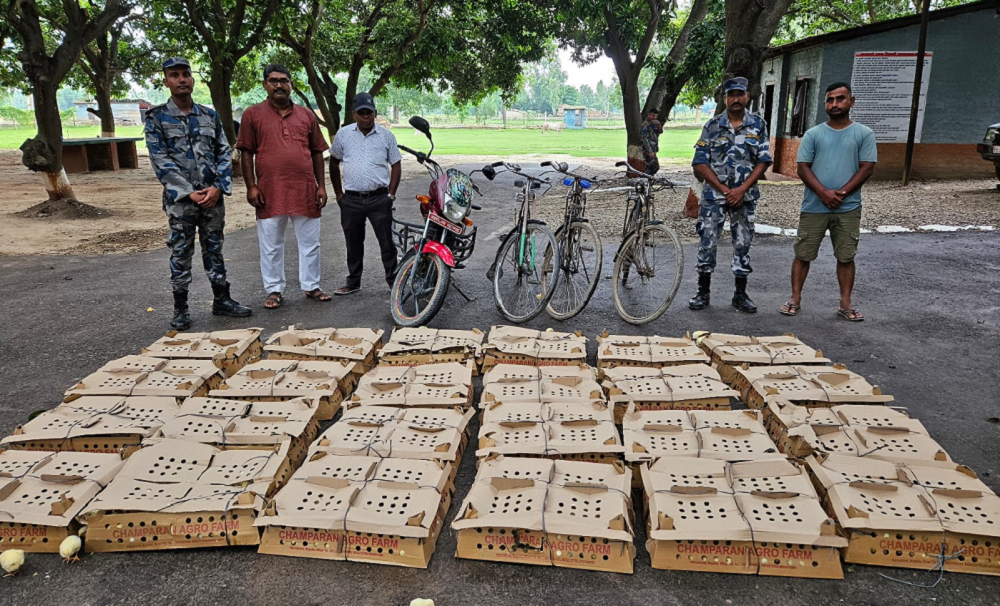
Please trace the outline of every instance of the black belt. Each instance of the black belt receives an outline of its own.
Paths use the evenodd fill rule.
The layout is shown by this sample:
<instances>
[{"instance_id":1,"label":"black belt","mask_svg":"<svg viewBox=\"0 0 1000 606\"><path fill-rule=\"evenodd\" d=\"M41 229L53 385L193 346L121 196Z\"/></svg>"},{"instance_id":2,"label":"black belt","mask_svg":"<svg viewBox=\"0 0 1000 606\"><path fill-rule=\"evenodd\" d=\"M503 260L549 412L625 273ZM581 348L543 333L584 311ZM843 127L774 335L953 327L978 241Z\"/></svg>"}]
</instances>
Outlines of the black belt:
<instances>
[{"instance_id":1,"label":"black belt","mask_svg":"<svg viewBox=\"0 0 1000 606\"><path fill-rule=\"evenodd\" d=\"M360 191L356 191L346 190L345 194L352 196L363 198L369 198L377 196L386 195L389 193L387 187L383 187L377 189L365 192Z\"/></svg>"}]
</instances>

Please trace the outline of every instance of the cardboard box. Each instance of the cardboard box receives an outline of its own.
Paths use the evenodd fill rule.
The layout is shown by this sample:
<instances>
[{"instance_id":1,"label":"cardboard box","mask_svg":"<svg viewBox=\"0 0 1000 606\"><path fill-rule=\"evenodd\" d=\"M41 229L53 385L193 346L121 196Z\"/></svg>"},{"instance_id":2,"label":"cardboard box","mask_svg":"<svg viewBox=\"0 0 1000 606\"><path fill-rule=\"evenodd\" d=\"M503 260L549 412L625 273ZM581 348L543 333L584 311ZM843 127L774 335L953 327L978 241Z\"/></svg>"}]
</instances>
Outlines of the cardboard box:
<instances>
[{"instance_id":1,"label":"cardboard box","mask_svg":"<svg viewBox=\"0 0 1000 606\"><path fill-rule=\"evenodd\" d=\"M65 402L16 428L13 435L2 439L4 449L114 453L127 456L137 449L143 439L151 436L163 425L179 414L180 406L174 397L132 396L68 396Z\"/></svg>"},{"instance_id":2,"label":"cardboard box","mask_svg":"<svg viewBox=\"0 0 1000 606\"><path fill-rule=\"evenodd\" d=\"M344 560L426 568L432 555L453 495L452 464L426 460L328 455L320 452L296 472L287 485L281 489L256 522L256 526L263 529L259 553L332 560Z\"/></svg>"},{"instance_id":3,"label":"cardboard box","mask_svg":"<svg viewBox=\"0 0 1000 606\"><path fill-rule=\"evenodd\" d=\"M341 419L326 430L310 447L308 456L311 461L320 452L342 456L368 456L436 461L453 464L453 473L456 473L468 440L465 432L474 414L473 409L397 408L374 406L359 406L344 411Z\"/></svg>"},{"instance_id":4,"label":"cardboard box","mask_svg":"<svg viewBox=\"0 0 1000 606\"><path fill-rule=\"evenodd\" d=\"M720 380L718 372L707 365L692 364L657 369L647 368L619 367L605 370L604 384L609 401L614 408L616 422L620 424L628 406L634 404L637 410L731 410L731 398L740 395Z\"/></svg>"},{"instance_id":5,"label":"cardboard box","mask_svg":"<svg viewBox=\"0 0 1000 606\"><path fill-rule=\"evenodd\" d=\"M484 374L480 406L485 407L494 402L515 403L535 403L603 401L605 396L600 384L596 380L597 374L593 368L584 364L575 365L535 367L512 364L497 364Z\"/></svg>"},{"instance_id":6,"label":"cardboard box","mask_svg":"<svg viewBox=\"0 0 1000 606\"><path fill-rule=\"evenodd\" d=\"M475 367L474 361L470 360L463 363L437 363L411 367L399 366L380 366L361 377L357 388L346 406L436 407L440 408L471 407L474 390L472 379Z\"/></svg>"},{"instance_id":7,"label":"cardboard box","mask_svg":"<svg viewBox=\"0 0 1000 606\"><path fill-rule=\"evenodd\" d=\"M75 518L120 470L124 463L118 454L65 452L55 453L49 452L0 450L0 510L5 514L0 522L0 551L17 548L29 552L57 553L61 543L67 536L78 533L80 527Z\"/></svg>"},{"instance_id":8,"label":"cardboard box","mask_svg":"<svg viewBox=\"0 0 1000 606\"><path fill-rule=\"evenodd\" d=\"M736 463L700 458L672 457L641 466L646 505L648 537L647 544L652 566L657 569L831 579L843 579L839 549L848 542L836 533L836 526L823 509L805 470L784 459Z\"/></svg>"},{"instance_id":9,"label":"cardboard box","mask_svg":"<svg viewBox=\"0 0 1000 606\"><path fill-rule=\"evenodd\" d=\"M724 411L640 411L631 406L625 416L623 426L626 462L635 463L651 461L665 457L682 457L705 458L727 461L738 461L772 459L784 459L768 435L762 423L761 412L750 410Z\"/></svg>"},{"instance_id":10,"label":"cardboard box","mask_svg":"<svg viewBox=\"0 0 1000 606\"><path fill-rule=\"evenodd\" d=\"M600 464L571 461L497 456L484 461L478 470L474 484L452 524L457 533L456 557L470 559L625 573L632 573L635 550L633 543L632 506L630 498L631 471L621 463Z\"/></svg>"},{"instance_id":11,"label":"cardboard box","mask_svg":"<svg viewBox=\"0 0 1000 606\"><path fill-rule=\"evenodd\" d=\"M278 332L271 336L264 347L267 359L332 361L355 364L354 371L357 375L363 374L375 366L377 353L382 346L383 330L368 328L332 328L304 329L291 325L287 330Z\"/></svg>"},{"instance_id":12,"label":"cardboard box","mask_svg":"<svg viewBox=\"0 0 1000 606\"><path fill-rule=\"evenodd\" d=\"M353 391L357 383L357 376L353 373L354 363L313 361L273 360L269 359L250 364L225 381L218 389L213 389L209 395L215 397L253 401L282 401L304 397L318 403L318 419L322 421L332 419L340 408L341 404Z\"/></svg>"},{"instance_id":13,"label":"cardboard box","mask_svg":"<svg viewBox=\"0 0 1000 606\"><path fill-rule=\"evenodd\" d=\"M179 414L160 429L152 438L145 441L144 446L165 438L191 441L215 446L224 450L240 449L269 451L285 442L289 441L289 457L294 468L298 467L305 458L309 446L319 433L320 425L317 419L318 405L307 397L280 402L253 402L215 398L189 398L182 406Z\"/></svg>"},{"instance_id":14,"label":"cardboard box","mask_svg":"<svg viewBox=\"0 0 1000 606\"><path fill-rule=\"evenodd\" d=\"M156 358L208 360L213 361L218 368L223 371L223 376L228 377L244 366L259 359L263 349L261 339L262 328L250 328L207 332L184 332L170 331L166 335L141 351L142 355Z\"/></svg>"},{"instance_id":15,"label":"cardboard box","mask_svg":"<svg viewBox=\"0 0 1000 606\"><path fill-rule=\"evenodd\" d=\"M745 364L749 366L798 365L829 365L831 360L823 356L822 352L807 345L790 332L780 336L759 337L717 333L710 333L699 336L696 340L702 350L711 357L711 362L719 371L724 381L732 383L736 369Z\"/></svg>"},{"instance_id":16,"label":"cardboard box","mask_svg":"<svg viewBox=\"0 0 1000 606\"><path fill-rule=\"evenodd\" d=\"M476 373L482 361L483 351L484 333L478 329L464 330L443 330L424 327L394 329L389 341L379 354L379 364L393 366L413 366L425 364L450 362L464 364L470 360L474 362L473 369Z\"/></svg>"},{"instance_id":17,"label":"cardboard box","mask_svg":"<svg viewBox=\"0 0 1000 606\"><path fill-rule=\"evenodd\" d=\"M574 403L565 402L544 404L493 402L484 409L476 456L480 458L500 454L507 456L515 455L595 462L611 462L620 460L623 447L611 411L605 403L586 401Z\"/></svg>"},{"instance_id":18,"label":"cardboard box","mask_svg":"<svg viewBox=\"0 0 1000 606\"><path fill-rule=\"evenodd\" d=\"M542 331L512 326L493 326L489 334L484 350L483 372L487 371L497 364L505 363L532 366L555 366L586 364L586 346L587 340L580 332L571 333Z\"/></svg>"},{"instance_id":19,"label":"cardboard box","mask_svg":"<svg viewBox=\"0 0 1000 606\"><path fill-rule=\"evenodd\" d=\"M698 347L690 337L676 338L653 336L610 335L606 332L597 337L598 347L597 355L598 367L601 373L610 368L629 367L660 368L688 364L708 364L709 356Z\"/></svg>"},{"instance_id":20,"label":"cardboard box","mask_svg":"<svg viewBox=\"0 0 1000 606\"><path fill-rule=\"evenodd\" d=\"M826 503L850 543L843 551L844 561L851 563L938 571L943 562L944 571L994 575L1000 575L1000 499L967 467L948 462L901 463L832 454L808 458L809 469L826 493Z\"/></svg>"},{"instance_id":21,"label":"cardboard box","mask_svg":"<svg viewBox=\"0 0 1000 606\"><path fill-rule=\"evenodd\" d=\"M248 450L221 450L213 446L185 440L165 439L132 455L112 482L84 511L79 519L88 525L87 550L93 552L140 551L188 548L259 545L259 534L252 524L270 496L292 476L292 467L288 457L288 441L267 452Z\"/></svg>"},{"instance_id":22,"label":"cardboard box","mask_svg":"<svg viewBox=\"0 0 1000 606\"><path fill-rule=\"evenodd\" d=\"M223 379L222 371L210 360L185 359L181 360L169 360L147 356L131 355L110 361L97 371L86 377L66 392L66 396L151 396L174 397L179 404L187 397L203 396L220 385Z\"/></svg>"},{"instance_id":23,"label":"cardboard box","mask_svg":"<svg viewBox=\"0 0 1000 606\"><path fill-rule=\"evenodd\" d=\"M790 365L761 367L742 366L737 368L731 385L741 393L743 401L751 408L762 409L770 399L786 400L802 406L817 407L827 407L840 404L885 404L894 400L893 396L883 395L880 387L871 385L861 376L848 370L842 365L835 365L831 367Z\"/></svg>"},{"instance_id":24,"label":"cardboard box","mask_svg":"<svg viewBox=\"0 0 1000 606\"><path fill-rule=\"evenodd\" d=\"M806 408L781 400L771 400L765 410L765 424L770 435L782 452L792 457L803 458L816 454L837 454L898 462L951 461L950 457L938 443L930 437L925 427L917 420L896 409L881 405L845 405L828 408Z\"/></svg>"}]
</instances>

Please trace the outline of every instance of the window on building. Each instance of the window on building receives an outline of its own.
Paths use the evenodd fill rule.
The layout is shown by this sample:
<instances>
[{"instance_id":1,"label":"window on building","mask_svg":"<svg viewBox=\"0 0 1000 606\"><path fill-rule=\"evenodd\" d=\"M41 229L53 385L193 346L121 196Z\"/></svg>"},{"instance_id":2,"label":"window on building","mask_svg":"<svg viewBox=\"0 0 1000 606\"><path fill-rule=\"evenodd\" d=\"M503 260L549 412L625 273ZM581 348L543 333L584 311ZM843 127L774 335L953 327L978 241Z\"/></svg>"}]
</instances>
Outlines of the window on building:
<instances>
[{"instance_id":1,"label":"window on building","mask_svg":"<svg viewBox=\"0 0 1000 606\"><path fill-rule=\"evenodd\" d=\"M790 127L790 135L794 137L799 137L803 136L806 130L808 98L808 93L810 80L806 78L796 80L792 106L792 111Z\"/></svg>"},{"instance_id":2,"label":"window on building","mask_svg":"<svg viewBox=\"0 0 1000 606\"><path fill-rule=\"evenodd\" d=\"M770 135L775 135L774 128L772 123L773 119L775 87L775 84L766 84L763 101L763 116Z\"/></svg>"}]
</instances>

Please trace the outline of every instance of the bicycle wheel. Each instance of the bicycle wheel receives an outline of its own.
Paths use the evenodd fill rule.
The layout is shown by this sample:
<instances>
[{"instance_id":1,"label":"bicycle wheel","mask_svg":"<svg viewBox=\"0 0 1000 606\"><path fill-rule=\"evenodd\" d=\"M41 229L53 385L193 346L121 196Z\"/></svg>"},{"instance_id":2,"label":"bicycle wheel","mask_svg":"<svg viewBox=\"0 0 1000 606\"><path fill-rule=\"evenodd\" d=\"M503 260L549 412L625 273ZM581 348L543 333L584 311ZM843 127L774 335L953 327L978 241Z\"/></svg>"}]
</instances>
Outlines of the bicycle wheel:
<instances>
[{"instance_id":1,"label":"bicycle wheel","mask_svg":"<svg viewBox=\"0 0 1000 606\"><path fill-rule=\"evenodd\" d=\"M554 251L554 267L561 264L561 253L553 233L544 224L530 223L527 227L523 240L519 232L511 232L503 242L497 256L496 268L493 276L494 296L498 311L510 322L521 323L533 319L544 310L558 284L558 273L553 280L543 280L544 260L549 250Z\"/></svg>"},{"instance_id":2,"label":"bicycle wheel","mask_svg":"<svg viewBox=\"0 0 1000 606\"><path fill-rule=\"evenodd\" d=\"M450 269L441 258L433 254L410 254L401 261L391 294L391 313L394 321L397 325L405 327L415 327L422 326L430 322L442 306L450 284Z\"/></svg>"},{"instance_id":3,"label":"bicycle wheel","mask_svg":"<svg viewBox=\"0 0 1000 606\"><path fill-rule=\"evenodd\" d=\"M558 242L558 249L564 253L559 272L559 282L546 309L547 313L554 319L564 321L580 313L588 303L596 289L601 273L603 252L600 237L593 225L585 221L574 221L567 230L564 225L557 230L555 235ZM543 280L551 280L553 275L551 254L546 253Z\"/></svg>"},{"instance_id":4,"label":"bicycle wheel","mask_svg":"<svg viewBox=\"0 0 1000 606\"><path fill-rule=\"evenodd\" d=\"M647 225L631 234L623 243L616 257L614 269L613 299L620 316L629 323L638 325L648 323L660 317L672 303L680 284L683 268L683 253L680 242L673 230L661 224Z\"/></svg>"}]
</instances>

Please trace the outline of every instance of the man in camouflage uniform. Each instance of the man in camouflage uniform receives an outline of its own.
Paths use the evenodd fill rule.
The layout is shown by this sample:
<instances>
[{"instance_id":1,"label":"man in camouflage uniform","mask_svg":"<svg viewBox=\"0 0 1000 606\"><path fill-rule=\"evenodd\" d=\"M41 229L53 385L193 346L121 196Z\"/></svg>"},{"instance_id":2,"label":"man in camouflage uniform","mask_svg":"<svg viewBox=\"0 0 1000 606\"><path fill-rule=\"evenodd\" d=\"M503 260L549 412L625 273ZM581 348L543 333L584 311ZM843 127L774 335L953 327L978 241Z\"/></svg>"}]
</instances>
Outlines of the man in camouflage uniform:
<instances>
[{"instance_id":1,"label":"man in camouflage uniform","mask_svg":"<svg viewBox=\"0 0 1000 606\"><path fill-rule=\"evenodd\" d=\"M232 300L222 253L225 213L223 196L232 194L232 166L231 151L218 116L212 109L194 103L191 97L194 83L189 62L182 58L170 58L163 63L164 83L171 91L171 98L164 104L151 107L146 114L144 133L151 163L158 180L164 185L163 208L168 217L170 231L167 244L171 251L170 264L175 313L170 326L176 330L185 330L191 327L188 298L196 231L201 244L203 263L214 293L213 314L237 317L249 317L253 311Z\"/></svg>"},{"instance_id":2,"label":"man in camouflage uniform","mask_svg":"<svg viewBox=\"0 0 1000 606\"><path fill-rule=\"evenodd\" d=\"M755 207L759 194L756 184L772 161L766 125L762 119L746 111L748 99L746 78L731 78L723 84L727 110L706 123L696 144L693 165L695 173L704 183L696 227L700 240L696 267L698 274L698 294L688 302L691 309L699 310L709 306L711 274L715 270L717 246L728 214L734 251L732 269L735 276L735 292L732 302L734 308L747 313L756 313L757 306L746 294L747 278L752 271L749 253L754 233Z\"/></svg>"},{"instance_id":3,"label":"man in camouflage uniform","mask_svg":"<svg viewBox=\"0 0 1000 606\"><path fill-rule=\"evenodd\" d=\"M647 119L643 121L640 127L640 137L642 145L642 150L647 174L654 175L659 171L659 166L657 154L659 150L658 143L658 139L663 129L661 124L658 120L658 110L652 107L647 114Z\"/></svg>"}]
</instances>

